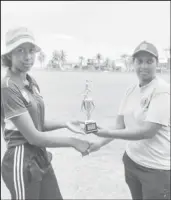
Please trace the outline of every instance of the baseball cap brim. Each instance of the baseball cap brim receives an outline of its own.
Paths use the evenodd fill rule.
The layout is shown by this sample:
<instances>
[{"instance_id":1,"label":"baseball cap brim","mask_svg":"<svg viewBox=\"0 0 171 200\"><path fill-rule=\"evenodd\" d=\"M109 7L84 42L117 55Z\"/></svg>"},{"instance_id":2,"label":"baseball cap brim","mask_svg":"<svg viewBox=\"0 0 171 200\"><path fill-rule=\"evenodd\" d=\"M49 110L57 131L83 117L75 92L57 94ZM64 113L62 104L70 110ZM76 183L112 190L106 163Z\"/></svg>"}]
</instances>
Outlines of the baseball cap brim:
<instances>
[{"instance_id":1,"label":"baseball cap brim","mask_svg":"<svg viewBox=\"0 0 171 200\"><path fill-rule=\"evenodd\" d=\"M151 51L147 50L139 50L133 53L135 54L131 55L134 57L138 54L142 52L146 52L151 54L156 57L157 57L159 56L155 54Z\"/></svg>"}]
</instances>

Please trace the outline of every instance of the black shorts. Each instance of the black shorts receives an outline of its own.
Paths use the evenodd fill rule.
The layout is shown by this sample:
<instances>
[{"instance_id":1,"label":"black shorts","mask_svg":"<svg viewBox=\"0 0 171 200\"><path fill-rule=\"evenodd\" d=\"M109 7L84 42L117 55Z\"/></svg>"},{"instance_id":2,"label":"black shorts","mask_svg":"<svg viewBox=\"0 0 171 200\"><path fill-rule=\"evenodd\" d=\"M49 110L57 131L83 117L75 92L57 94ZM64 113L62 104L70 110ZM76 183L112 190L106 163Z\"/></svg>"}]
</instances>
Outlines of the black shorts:
<instances>
[{"instance_id":1,"label":"black shorts","mask_svg":"<svg viewBox=\"0 0 171 200\"><path fill-rule=\"evenodd\" d=\"M125 170L125 179L131 192L132 198L135 199L144 199L142 200L149 199L154 199L154 200L158 199L163 200L170 199L170 170L162 170L147 168L140 165L131 160L127 154L125 153L123 157L123 161Z\"/></svg>"}]
</instances>

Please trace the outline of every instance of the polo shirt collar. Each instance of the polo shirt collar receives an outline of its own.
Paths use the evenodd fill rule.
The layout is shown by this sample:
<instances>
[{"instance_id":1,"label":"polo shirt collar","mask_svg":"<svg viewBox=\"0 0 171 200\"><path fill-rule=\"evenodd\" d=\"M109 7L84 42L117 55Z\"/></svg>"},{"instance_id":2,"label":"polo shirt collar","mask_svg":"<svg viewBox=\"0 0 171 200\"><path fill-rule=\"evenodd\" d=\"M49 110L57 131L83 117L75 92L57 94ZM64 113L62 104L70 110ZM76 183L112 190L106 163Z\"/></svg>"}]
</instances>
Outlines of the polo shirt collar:
<instances>
[{"instance_id":1,"label":"polo shirt collar","mask_svg":"<svg viewBox=\"0 0 171 200\"><path fill-rule=\"evenodd\" d=\"M140 86L139 82L138 85L137 85L140 90L141 91L142 91L154 84L154 83L157 79L157 77L154 78L154 79L147 84L143 86L140 87Z\"/></svg>"},{"instance_id":2,"label":"polo shirt collar","mask_svg":"<svg viewBox=\"0 0 171 200\"><path fill-rule=\"evenodd\" d=\"M9 69L8 68L6 76L9 77L14 74L15 76L15 73L14 73ZM33 83L32 79L29 74L26 74L26 80L30 81L29 82L29 83Z\"/></svg>"},{"instance_id":3,"label":"polo shirt collar","mask_svg":"<svg viewBox=\"0 0 171 200\"><path fill-rule=\"evenodd\" d=\"M31 93L32 91L32 90L34 83L30 75L27 73L26 75L26 79L29 83L29 85L26 85L23 87L27 88ZM14 73L10 70L8 68L6 76L9 77L10 77L14 74L15 76L15 73Z\"/></svg>"}]
</instances>

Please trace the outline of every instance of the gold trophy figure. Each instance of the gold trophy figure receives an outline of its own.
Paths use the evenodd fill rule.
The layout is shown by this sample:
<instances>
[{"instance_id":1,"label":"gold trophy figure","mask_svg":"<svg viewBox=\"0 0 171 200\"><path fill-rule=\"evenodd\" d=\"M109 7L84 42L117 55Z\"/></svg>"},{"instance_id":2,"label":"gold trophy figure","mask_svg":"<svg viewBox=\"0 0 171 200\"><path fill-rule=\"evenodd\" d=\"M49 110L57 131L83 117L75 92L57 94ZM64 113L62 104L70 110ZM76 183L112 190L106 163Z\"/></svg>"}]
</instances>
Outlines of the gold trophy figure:
<instances>
[{"instance_id":1,"label":"gold trophy figure","mask_svg":"<svg viewBox=\"0 0 171 200\"><path fill-rule=\"evenodd\" d=\"M86 82L85 91L83 95L84 97L82 102L81 109L84 113L85 111L86 117L85 125L84 129L87 134L92 133L97 131L97 126L95 121L91 120L91 116L93 109L94 111L95 105L92 98L89 95L89 94L91 91L89 87L89 82L87 79Z\"/></svg>"}]
</instances>

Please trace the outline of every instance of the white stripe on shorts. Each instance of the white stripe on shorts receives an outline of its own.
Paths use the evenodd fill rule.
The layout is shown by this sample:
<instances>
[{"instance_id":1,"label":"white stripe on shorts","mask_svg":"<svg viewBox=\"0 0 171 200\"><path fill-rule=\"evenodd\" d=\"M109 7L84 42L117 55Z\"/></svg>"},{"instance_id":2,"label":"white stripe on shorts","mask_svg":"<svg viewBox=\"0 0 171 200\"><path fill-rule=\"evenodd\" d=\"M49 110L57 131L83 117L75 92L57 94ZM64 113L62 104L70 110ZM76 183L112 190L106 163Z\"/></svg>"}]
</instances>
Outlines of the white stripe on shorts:
<instances>
[{"instance_id":1,"label":"white stripe on shorts","mask_svg":"<svg viewBox=\"0 0 171 200\"><path fill-rule=\"evenodd\" d=\"M25 198L25 189L23 175L23 167L24 151L24 145L19 145L21 146L17 146L15 147L14 162L14 186L16 194L16 199L20 200L24 200Z\"/></svg>"}]
</instances>

